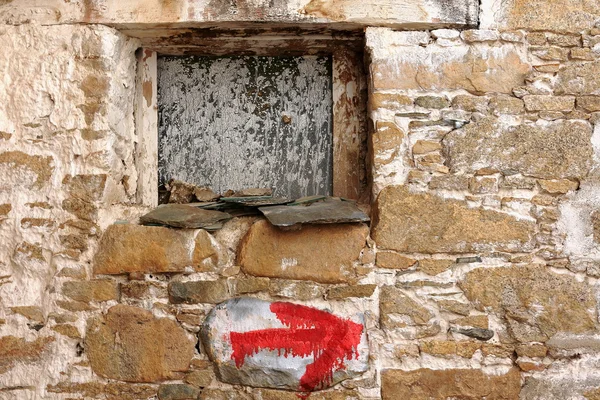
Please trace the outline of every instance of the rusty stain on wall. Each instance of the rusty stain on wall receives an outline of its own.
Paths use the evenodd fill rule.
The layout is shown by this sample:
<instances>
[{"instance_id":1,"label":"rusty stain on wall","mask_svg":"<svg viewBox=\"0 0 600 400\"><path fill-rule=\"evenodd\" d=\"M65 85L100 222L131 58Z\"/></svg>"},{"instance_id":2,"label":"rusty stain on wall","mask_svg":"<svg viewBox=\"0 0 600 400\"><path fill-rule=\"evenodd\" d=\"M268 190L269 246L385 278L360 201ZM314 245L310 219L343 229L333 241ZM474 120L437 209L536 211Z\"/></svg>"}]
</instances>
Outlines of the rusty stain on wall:
<instances>
[{"instance_id":1,"label":"rusty stain on wall","mask_svg":"<svg viewBox=\"0 0 600 400\"><path fill-rule=\"evenodd\" d=\"M147 107L150 107L152 103L152 82L150 81L144 81L142 85L142 90L144 98L146 102Z\"/></svg>"}]
</instances>

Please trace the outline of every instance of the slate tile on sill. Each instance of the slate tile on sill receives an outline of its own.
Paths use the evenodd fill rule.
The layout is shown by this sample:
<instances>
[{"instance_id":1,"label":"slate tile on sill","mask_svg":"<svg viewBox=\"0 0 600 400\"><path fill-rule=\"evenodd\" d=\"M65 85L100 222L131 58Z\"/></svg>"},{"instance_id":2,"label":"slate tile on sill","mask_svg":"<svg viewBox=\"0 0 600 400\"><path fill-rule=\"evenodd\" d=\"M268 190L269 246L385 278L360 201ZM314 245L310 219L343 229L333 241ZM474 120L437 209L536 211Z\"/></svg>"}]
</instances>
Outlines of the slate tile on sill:
<instances>
[{"instance_id":1,"label":"slate tile on sill","mask_svg":"<svg viewBox=\"0 0 600 400\"><path fill-rule=\"evenodd\" d=\"M264 207L258 208L273 225L283 227L306 223L317 224L347 223L356 222L366 222L370 221L369 217L352 202L348 201L344 201L336 198L327 198L327 199L305 205L301 204L297 205L288 205Z\"/></svg>"},{"instance_id":2,"label":"slate tile on sill","mask_svg":"<svg viewBox=\"0 0 600 400\"><path fill-rule=\"evenodd\" d=\"M198 229L200 228L212 230L220 228L225 221L231 218L230 214L219 211L207 210L201 209L193 206L182 204L165 204L160 206L148 213L140 217L140 222L145 225L153 225L158 224L178 228Z\"/></svg>"}]
</instances>

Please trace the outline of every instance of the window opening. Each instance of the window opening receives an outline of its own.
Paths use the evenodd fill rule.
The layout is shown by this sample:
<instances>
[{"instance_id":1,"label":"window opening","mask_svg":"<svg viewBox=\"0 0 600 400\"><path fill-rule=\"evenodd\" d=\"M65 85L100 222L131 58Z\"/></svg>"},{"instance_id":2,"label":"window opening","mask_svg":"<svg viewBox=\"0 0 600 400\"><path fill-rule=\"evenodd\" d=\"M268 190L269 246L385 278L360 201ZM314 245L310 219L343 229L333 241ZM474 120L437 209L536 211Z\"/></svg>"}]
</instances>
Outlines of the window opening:
<instances>
[{"instance_id":1,"label":"window opening","mask_svg":"<svg viewBox=\"0 0 600 400\"><path fill-rule=\"evenodd\" d=\"M173 178L200 186L207 186L217 193L255 187L272 187L276 196L295 198L310 195L332 195L333 177L332 100L332 56L273 57L253 56L211 57L205 56L160 56L158 60L158 165L159 185Z\"/></svg>"}]
</instances>

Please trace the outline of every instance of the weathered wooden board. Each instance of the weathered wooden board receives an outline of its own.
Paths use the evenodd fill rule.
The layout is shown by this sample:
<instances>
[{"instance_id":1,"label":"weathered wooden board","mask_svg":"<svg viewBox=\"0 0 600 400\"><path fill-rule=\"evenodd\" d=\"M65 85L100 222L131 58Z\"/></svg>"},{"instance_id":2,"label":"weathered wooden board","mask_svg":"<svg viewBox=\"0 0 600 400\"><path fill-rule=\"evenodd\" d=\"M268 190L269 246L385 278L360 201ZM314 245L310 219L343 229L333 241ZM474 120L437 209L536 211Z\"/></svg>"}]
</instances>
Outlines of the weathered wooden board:
<instances>
[{"instance_id":1,"label":"weathered wooden board","mask_svg":"<svg viewBox=\"0 0 600 400\"><path fill-rule=\"evenodd\" d=\"M163 183L171 178L209 187L219 193L253 187L273 187L275 196L295 198L315 194L332 194L332 75L331 58L311 56L297 57L209 57L189 56L185 57L165 56L158 60L159 150L159 181Z\"/></svg>"}]
</instances>

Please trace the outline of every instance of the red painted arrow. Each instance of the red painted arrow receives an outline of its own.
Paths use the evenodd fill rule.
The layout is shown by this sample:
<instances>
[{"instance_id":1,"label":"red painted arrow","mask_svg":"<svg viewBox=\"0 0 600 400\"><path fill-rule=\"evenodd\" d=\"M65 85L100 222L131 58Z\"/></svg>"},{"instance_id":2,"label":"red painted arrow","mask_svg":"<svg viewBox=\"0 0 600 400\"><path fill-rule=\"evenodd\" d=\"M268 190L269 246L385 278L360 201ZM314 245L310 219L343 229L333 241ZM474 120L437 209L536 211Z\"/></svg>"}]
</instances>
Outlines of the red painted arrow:
<instances>
[{"instance_id":1,"label":"red painted arrow","mask_svg":"<svg viewBox=\"0 0 600 400\"><path fill-rule=\"evenodd\" d=\"M307 393L299 397L305 398L314 390L325 387L331 384L334 372L345 367L344 360L350 360L358 355L357 347L360 342L363 329L363 325L337 317L327 312L304 306L288 303L276 302L271 304L270 309L287 328L277 328L243 332L229 332L233 350L232 358L238 368L242 367L246 356L250 356L263 349L277 350L286 357L290 355L304 357L312 355L314 360L311 364L307 365L305 373L300 379L299 390Z\"/></svg>"}]
</instances>

